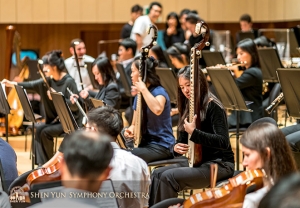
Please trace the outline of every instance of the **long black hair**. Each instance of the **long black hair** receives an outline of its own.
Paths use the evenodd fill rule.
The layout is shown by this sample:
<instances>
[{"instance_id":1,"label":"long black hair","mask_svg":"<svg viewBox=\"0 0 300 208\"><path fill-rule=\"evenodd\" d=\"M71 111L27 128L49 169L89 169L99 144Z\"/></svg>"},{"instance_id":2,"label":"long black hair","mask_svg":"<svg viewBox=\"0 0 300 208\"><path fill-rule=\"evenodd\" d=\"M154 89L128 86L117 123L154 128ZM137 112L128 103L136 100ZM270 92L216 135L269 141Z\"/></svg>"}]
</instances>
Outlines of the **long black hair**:
<instances>
[{"instance_id":1,"label":"long black hair","mask_svg":"<svg viewBox=\"0 0 300 208\"><path fill-rule=\"evenodd\" d=\"M107 86L110 82L115 81L116 81L116 76L112 66L108 58L104 57L98 57L92 64L92 68L96 65L98 69L99 73L100 72L105 86Z\"/></svg>"},{"instance_id":2,"label":"long black hair","mask_svg":"<svg viewBox=\"0 0 300 208\"><path fill-rule=\"evenodd\" d=\"M181 26L178 15L176 15L178 14L174 12L170 12L167 16L166 29L169 27L168 22L169 19L173 17L174 18L175 18L177 23L176 28L178 31L181 27Z\"/></svg>"},{"instance_id":3,"label":"long black hair","mask_svg":"<svg viewBox=\"0 0 300 208\"><path fill-rule=\"evenodd\" d=\"M200 118L202 122L205 119L208 106L210 99L222 108L223 108L223 106L216 96L213 95L209 90L207 81L205 76L202 71L203 70L199 70L199 73L198 80L200 83L200 91L202 92L194 92L196 93L200 93ZM189 101L182 92L182 91L178 84L178 110L181 116L179 123L178 128L180 131L184 130L183 123L184 125L184 119L188 117L189 109ZM190 66L186 66L182 68L178 72L177 76L178 80L181 76L182 77L187 80L190 80Z\"/></svg>"}]
</instances>

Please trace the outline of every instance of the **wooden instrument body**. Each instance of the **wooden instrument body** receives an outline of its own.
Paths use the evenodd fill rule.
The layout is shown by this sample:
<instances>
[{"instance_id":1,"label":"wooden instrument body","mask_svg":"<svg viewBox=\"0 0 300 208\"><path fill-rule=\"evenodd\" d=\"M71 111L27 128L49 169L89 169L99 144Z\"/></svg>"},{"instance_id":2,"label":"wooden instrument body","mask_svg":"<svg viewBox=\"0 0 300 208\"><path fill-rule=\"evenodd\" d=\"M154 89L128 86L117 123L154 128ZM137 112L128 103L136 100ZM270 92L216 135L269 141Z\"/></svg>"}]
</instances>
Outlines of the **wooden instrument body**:
<instances>
[{"instance_id":1,"label":"wooden instrument body","mask_svg":"<svg viewBox=\"0 0 300 208\"><path fill-rule=\"evenodd\" d=\"M234 177L229 179L229 183L225 184L220 188L210 189L206 191L195 194L185 201L183 205L184 208L206 208L211 207L215 208L224 207L228 205L234 204L243 203L246 193L248 187L255 185L257 190L263 187L263 180L266 176L264 170L253 170L249 171L245 171Z\"/></svg>"},{"instance_id":2,"label":"wooden instrument body","mask_svg":"<svg viewBox=\"0 0 300 208\"><path fill-rule=\"evenodd\" d=\"M208 26L205 22L202 21L196 25L196 33L200 34L204 37L200 42L195 44L195 46L191 48L190 75L190 88L189 111L189 123L193 122L194 115L197 115L196 124L196 129L200 129L201 124L200 109L200 104L201 92L200 87L201 85L199 77L199 69L199 60L201 57L201 50L207 45L209 45L209 34L210 32ZM189 166L191 167L196 166L200 164L202 160L202 147L200 144L196 144L190 140L190 134L188 138L189 152L188 150Z\"/></svg>"}]
</instances>

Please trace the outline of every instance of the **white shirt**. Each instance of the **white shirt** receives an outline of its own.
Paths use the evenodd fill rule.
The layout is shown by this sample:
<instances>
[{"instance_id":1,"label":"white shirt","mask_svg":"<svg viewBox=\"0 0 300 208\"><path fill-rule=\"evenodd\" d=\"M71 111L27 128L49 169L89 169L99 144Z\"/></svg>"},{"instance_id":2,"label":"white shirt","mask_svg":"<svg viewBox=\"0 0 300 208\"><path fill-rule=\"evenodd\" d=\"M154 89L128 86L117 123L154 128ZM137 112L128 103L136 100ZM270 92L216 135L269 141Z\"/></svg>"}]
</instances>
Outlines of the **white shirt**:
<instances>
[{"instance_id":1,"label":"white shirt","mask_svg":"<svg viewBox=\"0 0 300 208\"><path fill-rule=\"evenodd\" d=\"M121 62L121 65L122 63L124 70L128 65L128 64L132 63L134 59L134 57L129 59L128 59Z\"/></svg>"},{"instance_id":2,"label":"white shirt","mask_svg":"<svg viewBox=\"0 0 300 208\"><path fill-rule=\"evenodd\" d=\"M138 34L141 36L142 40L142 42L143 46L147 45L152 41L153 33L153 29L148 36L148 31L150 24L152 24L150 19L148 15L146 15L138 17L135 21L132 29L130 38L136 41L136 34ZM140 49L137 50L137 51L138 52Z\"/></svg>"},{"instance_id":3,"label":"white shirt","mask_svg":"<svg viewBox=\"0 0 300 208\"><path fill-rule=\"evenodd\" d=\"M120 208L129 208L148 207L149 193L149 187L151 182L148 167L145 161L129 152L120 148L117 143L111 142L112 146L114 150L114 155L109 166L113 167L109 177L112 180L115 192L124 193L128 193L128 196L124 197L123 199L117 198ZM136 197L133 197L135 193Z\"/></svg>"},{"instance_id":4,"label":"white shirt","mask_svg":"<svg viewBox=\"0 0 300 208\"><path fill-rule=\"evenodd\" d=\"M258 207L260 202L265 195L266 195L269 190L269 188L270 187L266 186L262 188L257 190L258 191L252 192L250 193L245 195L245 198L243 204L243 208L256 208Z\"/></svg>"},{"instance_id":5,"label":"white shirt","mask_svg":"<svg viewBox=\"0 0 300 208\"><path fill-rule=\"evenodd\" d=\"M79 74L74 56L72 56L65 60L65 65L67 70L70 75L75 81L77 85L78 91L81 91L82 89L80 82L80 79ZM84 62L93 62L95 59L92 57L84 54L83 59L79 59L80 71L84 88L89 87L87 86L91 85L91 81L87 70L84 66Z\"/></svg>"}]
</instances>

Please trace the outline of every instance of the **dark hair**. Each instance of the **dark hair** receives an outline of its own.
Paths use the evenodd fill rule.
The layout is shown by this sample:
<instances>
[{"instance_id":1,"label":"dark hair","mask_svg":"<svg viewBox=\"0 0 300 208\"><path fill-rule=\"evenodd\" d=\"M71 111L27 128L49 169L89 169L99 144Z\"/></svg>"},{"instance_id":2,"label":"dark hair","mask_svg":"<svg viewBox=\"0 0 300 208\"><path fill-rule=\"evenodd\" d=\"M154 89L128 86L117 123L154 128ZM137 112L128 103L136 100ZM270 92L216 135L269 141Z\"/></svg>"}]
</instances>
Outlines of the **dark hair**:
<instances>
[{"instance_id":1,"label":"dark hair","mask_svg":"<svg viewBox=\"0 0 300 208\"><path fill-rule=\"evenodd\" d=\"M209 101L209 98L213 98L213 102L217 103L222 109L223 107L222 103L213 95L213 94L209 92L208 85L206 78L201 69L199 72L198 80L200 83L200 94L200 117L202 122L206 118L206 113ZM184 125L184 119L188 117L189 109L189 101L182 92L178 84L178 109L181 116L179 122L178 128L180 131L184 130L183 123ZM185 79L190 80L190 66L185 66L179 70L178 75L177 73L177 78L183 77Z\"/></svg>"},{"instance_id":2,"label":"dark hair","mask_svg":"<svg viewBox=\"0 0 300 208\"><path fill-rule=\"evenodd\" d=\"M158 65L158 61L152 57L148 57L145 62L146 64L147 70L146 83L149 83L152 87L161 86L160 78L159 77L156 73L156 69L155 69ZM134 64L137 69L139 69L140 63L140 57L135 57L133 64Z\"/></svg>"},{"instance_id":3,"label":"dark hair","mask_svg":"<svg viewBox=\"0 0 300 208\"><path fill-rule=\"evenodd\" d=\"M186 20L186 22L188 22L192 24L196 24L201 21L201 18L198 16L199 15L192 12L191 12L187 15Z\"/></svg>"},{"instance_id":4,"label":"dark hair","mask_svg":"<svg viewBox=\"0 0 300 208\"><path fill-rule=\"evenodd\" d=\"M270 190L264 197L261 201L259 205L259 208L295 208L299 207L300 189L300 175L299 173L295 173L287 176L282 179L271 188Z\"/></svg>"},{"instance_id":5,"label":"dark hair","mask_svg":"<svg viewBox=\"0 0 300 208\"><path fill-rule=\"evenodd\" d=\"M244 14L240 17L240 21L245 21L249 23L253 22L252 21L251 16L248 14Z\"/></svg>"},{"instance_id":6,"label":"dark hair","mask_svg":"<svg viewBox=\"0 0 300 208\"><path fill-rule=\"evenodd\" d=\"M264 162L264 167L263 167L267 174L269 180L273 180L275 184L281 177L296 171L296 165L290 148L287 142L285 137L279 128L275 125L271 123L265 122L255 122L249 126L247 130L243 133L240 143L247 148L254 150L258 152L262 158ZM270 148L270 159L267 158L267 152L266 148Z\"/></svg>"},{"instance_id":7,"label":"dark hair","mask_svg":"<svg viewBox=\"0 0 300 208\"><path fill-rule=\"evenodd\" d=\"M103 79L104 85L107 86L110 82L115 81L116 81L116 76L112 66L108 58L106 57L98 57L92 64L92 68L96 65L99 71L100 72Z\"/></svg>"},{"instance_id":8,"label":"dark hair","mask_svg":"<svg viewBox=\"0 0 300 208\"><path fill-rule=\"evenodd\" d=\"M76 45L73 43L77 42L81 43L84 41L81 39L77 38L72 40L71 39L70 46L70 47L74 47Z\"/></svg>"},{"instance_id":9,"label":"dark hair","mask_svg":"<svg viewBox=\"0 0 300 208\"><path fill-rule=\"evenodd\" d=\"M153 46L150 50L156 55L159 62L158 64L160 65L161 63L165 63L163 64L167 65L167 61L166 61L162 48L158 45L154 45L156 46Z\"/></svg>"},{"instance_id":10,"label":"dark hair","mask_svg":"<svg viewBox=\"0 0 300 208\"><path fill-rule=\"evenodd\" d=\"M162 5L158 2L152 2L151 4L150 2L149 11L151 10L153 6L157 6L161 8L162 8Z\"/></svg>"},{"instance_id":11,"label":"dark hair","mask_svg":"<svg viewBox=\"0 0 300 208\"><path fill-rule=\"evenodd\" d=\"M98 132L107 134L115 139L119 134L123 128L123 121L119 111L110 106L102 106L104 107L95 108L88 112L88 122L92 124L95 124L98 130Z\"/></svg>"},{"instance_id":12,"label":"dark hair","mask_svg":"<svg viewBox=\"0 0 300 208\"><path fill-rule=\"evenodd\" d=\"M123 39L120 43L119 45L124 47L126 50L131 49L132 49L132 55L135 56L137 45L135 41L129 38L125 38L127 39Z\"/></svg>"},{"instance_id":13,"label":"dark hair","mask_svg":"<svg viewBox=\"0 0 300 208\"><path fill-rule=\"evenodd\" d=\"M54 66L56 66L58 71L61 72L65 71L66 70L65 67L64 60L62 56L62 51L60 50L52 50L54 51L47 52L42 58L43 64L49 65L53 67Z\"/></svg>"},{"instance_id":14,"label":"dark hair","mask_svg":"<svg viewBox=\"0 0 300 208\"><path fill-rule=\"evenodd\" d=\"M167 17L167 21L171 18L172 17L176 19L176 24L177 22L176 28L177 30L181 28L181 27L178 15L176 14L178 13L172 12L168 14ZM166 29L169 27L167 22L166 21Z\"/></svg>"},{"instance_id":15,"label":"dark hair","mask_svg":"<svg viewBox=\"0 0 300 208\"><path fill-rule=\"evenodd\" d=\"M198 14L198 11L196 10L192 10L189 12L196 14Z\"/></svg>"},{"instance_id":16,"label":"dark hair","mask_svg":"<svg viewBox=\"0 0 300 208\"><path fill-rule=\"evenodd\" d=\"M89 177L93 180L98 177L103 173L110 163L111 159L113 155L113 151L112 147L110 143L110 137L104 134L100 134L95 132L80 131L76 131L70 135L72 137L66 141L66 146L69 148L65 148L64 153L64 159L66 163L67 167L69 171L72 176L77 176L86 178Z\"/></svg>"},{"instance_id":17,"label":"dark hair","mask_svg":"<svg viewBox=\"0 0 300 208\"><path fill-rule=\"evenodd\" d=\"M182 43L174 43L172 46L167 49L167 53L171 56L179 60L180 63L184 64L184 61L181 55L184 55L186 59L187 63L189 63L190 59L190 46Z\"/></svg>"},{"instance_id":18,"label":"dark hair","mask_svg":"<svg viewBox=\"0 0 300 208\"><path fill-rule=\"evenodd\" d=\"M240 41L239 41L236 48L240 48L242 50L250 54L251 58L251 67L260 67L259 58L256 45L252 39L248 38L245 39Z\"/></svg>"},{"instance_id":19,"label":"dark hair","mask_svg":"<svg viewBox=\"0 0 300 208\"><path fill-rule=\"evenodd\" d=\"M143 8L138 4L134 4L136 5L132 6L131 11L131 13L135 13L140 11L143 12Z\"/></svg>"},{"instance_id":20,"label":"dark hair","mask_svg":"<svg viewBox=\"0 0 300 208\"><path fill-rule=\"evenodd\" d=\"M179 16L180 16L180 18L184 15L190 13L190 9L182 9Z\"/></svg>"}]
</instances>

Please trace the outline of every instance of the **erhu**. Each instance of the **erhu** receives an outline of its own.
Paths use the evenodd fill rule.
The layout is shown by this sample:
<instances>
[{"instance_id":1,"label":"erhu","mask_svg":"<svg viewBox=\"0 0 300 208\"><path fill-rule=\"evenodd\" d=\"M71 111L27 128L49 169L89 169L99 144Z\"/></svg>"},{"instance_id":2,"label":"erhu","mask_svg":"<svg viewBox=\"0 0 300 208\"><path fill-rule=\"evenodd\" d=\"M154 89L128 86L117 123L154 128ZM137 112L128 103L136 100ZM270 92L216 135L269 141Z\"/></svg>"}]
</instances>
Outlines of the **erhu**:
<instances>
[{"instance_id":1,"label":"erhu","mask_svg":"<svg viewBox=\"0 0 300 208\"><path fill-rule=\"evenodd\" d=\"M196 128L199 129L201 121L200 114L200 97L201 91L200 93L199 70L199 60L202 56L201 51L205 46L209 46L209 41L208 43L210 31L208 25L204 21L200 21L202 22L196 24L195 33L202 35L203 39L198 43L195 44L191 49L191 59L190 66L191 70L190 73L190 88L191 88L190 92L189 109L189 122L192 123L195 114L197 114L196 124ZM189 166L192 167L201 163L202 157L202 147L200 144L196 144L190 140L191 135L189 135L188 145L190 146L188 153L189 162Z\"/></svg>"},{"instance_id":2,"label":"erhu","mask_svg":"<svg viewBox=\"0 0 300 208\"><path fill-rule=\"evenodd\" d=\"M154 36L152 37L152 41L147 45L142 47L141 50L141 55L139 69L140 77L142 78L143 82L146 82L147 72L147 67L146 60L148 56L150 48L151 49L155 44L156 46L157 32L158 28L154 25L150 25L149 28L148 33L149 35L152 28L154 32ZM141 126L142 120L142 94L139 92L138 91L137 98L136 113L135 118L134 137L135 143L135 147L136 147L140 144L142 135L141 132L142 124Z\"/></svg>"}]
</instances>

